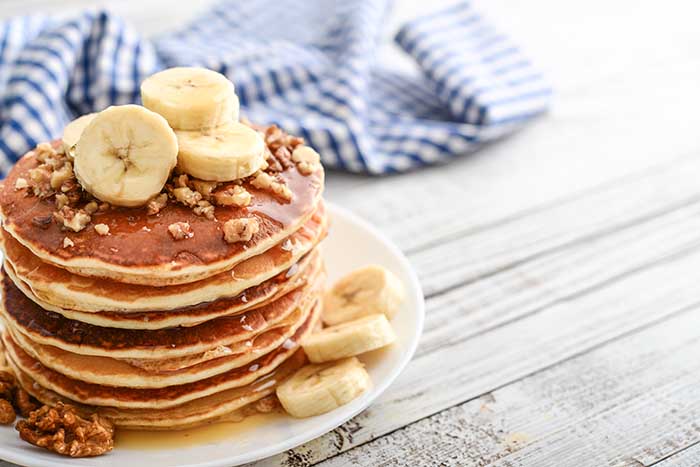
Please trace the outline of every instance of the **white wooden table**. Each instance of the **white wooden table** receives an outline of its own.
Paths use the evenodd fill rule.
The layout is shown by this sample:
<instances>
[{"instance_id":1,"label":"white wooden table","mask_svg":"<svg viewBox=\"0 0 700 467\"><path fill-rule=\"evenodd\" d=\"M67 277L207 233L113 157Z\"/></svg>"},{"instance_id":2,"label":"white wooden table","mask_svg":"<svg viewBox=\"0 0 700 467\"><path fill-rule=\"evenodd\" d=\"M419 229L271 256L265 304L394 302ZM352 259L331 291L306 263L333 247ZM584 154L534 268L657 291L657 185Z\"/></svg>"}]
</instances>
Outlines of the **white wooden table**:
<instances>
[{"instance_id":1,"label":"white wooden table","mask_svg":"<svg viewBox=\"0 0 700 467\"><path fill-rule=\"evenodd\" d=\"M557 91L551 112L517 135L446 166L389 178L370 178L332 173L328 178L328 198L355 211L382 229L405 251L420 275L427 299L427 326L418 353L401 378L367 411L335 431L293 451L257 464L261 466L353 465L642 466L700 466L700 113L700 34L694 2L589 1L584 2L493 0L480 5L502 28L512 34L546 70ZM206 2L116 1L111 6L148 33L163 31L205 6ZM437 2L400 1L386 37L403 19L421 13ZM47 6L48 0L4 0L2 16ZM398 66L408 66L389 45L382 54ZM173 20L163 22L162 11L169 11ZM71 0L77 7L91 2Z\"/></svg>"}]
</instances>

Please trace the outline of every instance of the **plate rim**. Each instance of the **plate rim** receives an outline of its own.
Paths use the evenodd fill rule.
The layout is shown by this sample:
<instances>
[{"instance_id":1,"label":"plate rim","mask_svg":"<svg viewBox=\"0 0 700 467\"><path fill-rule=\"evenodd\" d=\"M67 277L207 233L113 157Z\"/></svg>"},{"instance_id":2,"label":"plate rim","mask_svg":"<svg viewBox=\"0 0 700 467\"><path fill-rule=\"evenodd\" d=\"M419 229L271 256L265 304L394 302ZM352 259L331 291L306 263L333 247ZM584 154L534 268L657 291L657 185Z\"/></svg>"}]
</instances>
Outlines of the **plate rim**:
<instances>
[{"instance_id":1,"label":"plate rim","mask_svg":"<svg viewBox=\"0 0 700 467\"><path fill-rule=\"evenodd\" d=\"M408 275L410 283L407 289L413 291L414 298L416 305L416 323L408 346L400 361L394 366L389 374L380 385L376 385L369 398L357 408L342 417L335 419L317 427L288 438L283 442L278 443L274 448L267 447L255 449L229 457L222 457L197 463L180 464L176 467L232 467L261 460L295 448L321 436L337 428L367 409L390 387L403 372L415 354L424 327L425 315L425 303L423 291L416 272L403 252L384 234L366 220L348 209L331 202L326 201L331 220L333 216L338 215L367 231L383 245L400 264L402 268ZM0 460L25 466L40 465L34 463L28 457L29 453L18 452L13 449L8 450L0 446ZM69 464L59 458L40 463L46 467L72 467L88 462L90 458L82 459L73 459Z\"/></svg>"}]
</instances>

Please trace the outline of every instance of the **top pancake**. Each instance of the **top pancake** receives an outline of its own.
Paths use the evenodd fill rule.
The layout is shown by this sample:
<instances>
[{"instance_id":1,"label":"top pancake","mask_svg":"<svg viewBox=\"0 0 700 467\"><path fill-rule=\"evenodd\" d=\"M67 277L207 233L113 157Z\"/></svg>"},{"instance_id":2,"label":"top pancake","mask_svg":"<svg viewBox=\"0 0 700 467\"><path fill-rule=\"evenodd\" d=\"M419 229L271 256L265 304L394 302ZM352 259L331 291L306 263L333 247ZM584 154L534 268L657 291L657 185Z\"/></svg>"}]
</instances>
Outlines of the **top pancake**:
<instances>
[{"instance_id":1,"label":"top pancake","mask_svg":"<svg viewBox=\"0 0 700 467\"><path fill-rule=\"evenodd\" d=\"M291 201L286 201L265 190L257 189L245 178L242 185L253 197L248 208L216 206L214 221L194 214L193 209L171 201L157 214L149 216L145 207L135 208L112 207L104 212L95 213L89 226L78 233L67 231L55 221L40 222L50 218L56 210L54 196L42 199L34 195L27 189L15 189L17 178L30 180L29 171L38 166L37 151L31 151L17 162L0 188L0 210L5 230L41 259L80 275L109 278L122 282L157 286L193 282L229 269L245 259L265 251L295 231L311 216L322 194L324 174L322 168L305 176L292 164L275 175L286 184L293 194ZM261 229L247 242L227 243L223 238L222 227L226 220L244 218L256 218ZM175 222L189 222L195 236L175 242L167 228ZM109 225L109 235L100 236L93 227L98 223ZM69 248L63 248L64 238L69 238L75 245Z\"/></svg>"}]
</instances>

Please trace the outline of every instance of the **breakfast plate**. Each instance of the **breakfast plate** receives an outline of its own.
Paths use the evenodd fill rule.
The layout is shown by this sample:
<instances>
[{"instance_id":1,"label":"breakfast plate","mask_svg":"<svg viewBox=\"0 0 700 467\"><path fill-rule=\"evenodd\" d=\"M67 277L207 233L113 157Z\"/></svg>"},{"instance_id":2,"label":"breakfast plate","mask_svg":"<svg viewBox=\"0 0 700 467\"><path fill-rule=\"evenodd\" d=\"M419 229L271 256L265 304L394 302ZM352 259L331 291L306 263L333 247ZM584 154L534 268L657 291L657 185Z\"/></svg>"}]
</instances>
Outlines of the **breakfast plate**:
<instances>
[{"instance_id":1,"label":"breakfast plate","mask_svg":"<svg viewBox=\"0 0 700 467\"><path fill-rule=\"evenodd\" d=\"M325 414L304 419L295 419L286 415L257 415L238 423L220 423L207 427L163 434L139 432L128 432L117 435L115 449L102 457L77 459L64 458L21 441L13 427L0 427L0 459L24 466L89 466L102 467L146 464L152 467L230 467L266 458L303 444L336 428L368 407L392 384L413 356L423 327L424 315L424 303L421 288L415 274L406 258L392 243L368 223L346 210L329 203L330 231L322 246L329 284L356 268L370 264L378 264L395 273L406 287L406 298L392 324L398 338L392 346L360 357L371 376L373 386L361 396L349 403Z\"/></svg>"}]
</instances>

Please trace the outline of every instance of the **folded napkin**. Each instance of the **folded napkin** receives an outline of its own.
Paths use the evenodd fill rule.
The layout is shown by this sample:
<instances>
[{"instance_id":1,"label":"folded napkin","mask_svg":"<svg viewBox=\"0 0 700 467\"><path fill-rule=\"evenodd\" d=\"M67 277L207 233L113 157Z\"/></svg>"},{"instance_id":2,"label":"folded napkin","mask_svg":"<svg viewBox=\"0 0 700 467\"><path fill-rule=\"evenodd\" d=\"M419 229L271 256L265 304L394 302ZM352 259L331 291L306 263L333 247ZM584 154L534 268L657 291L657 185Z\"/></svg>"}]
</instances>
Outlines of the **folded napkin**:
<instances>
[{"instance_id":1,"label":"folded napkin","mask_svg":"<svg viewBox=\"0 0 700 467\"><path fill-rule=\"evenodd\" d=\"M235 83L244 116L258 123L277 123L287 131L302 136L321 153L325 166L349 171L376 174L399 172L438 162L475 150L482 144L513 132L546 108L551 91L542 76L514 45L464 2L405 24L395 37L397 44L416 61L421 73L400 73L382 65L376 54L390 0L226 0L183 29L148 41L109 12L91 11L69 20L38 16L20 17L0 22L0 170L5 174L14 161L39 142L59 137L65 124L79 115L100 110L110 105L139 102L139 82L162 68L185 65L204 66L225 74Z\"/></svg>"}]
</instances>

